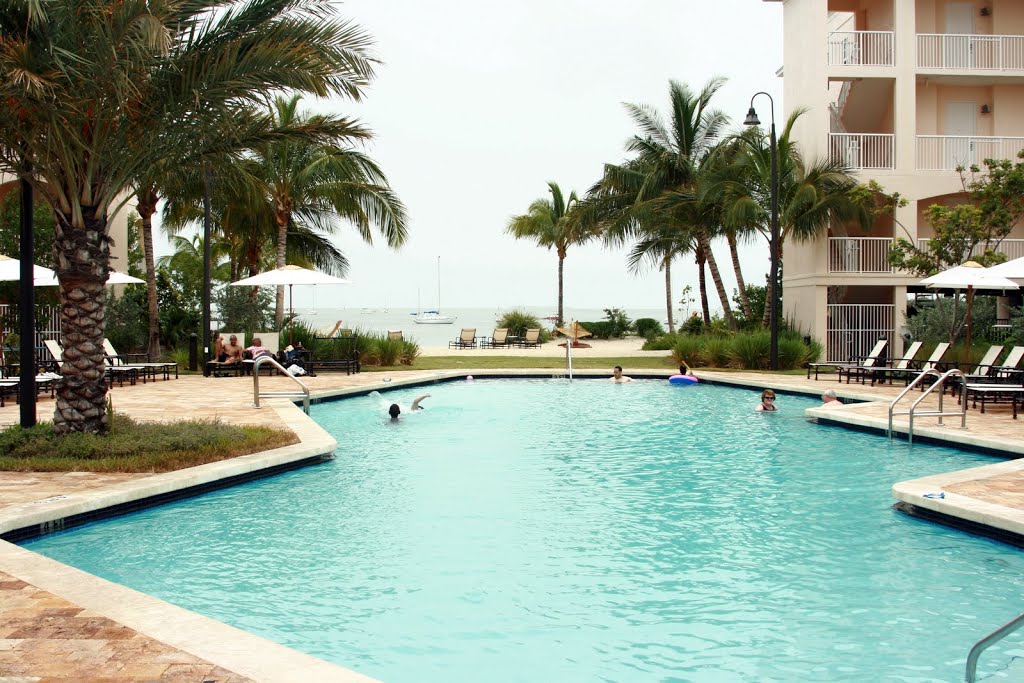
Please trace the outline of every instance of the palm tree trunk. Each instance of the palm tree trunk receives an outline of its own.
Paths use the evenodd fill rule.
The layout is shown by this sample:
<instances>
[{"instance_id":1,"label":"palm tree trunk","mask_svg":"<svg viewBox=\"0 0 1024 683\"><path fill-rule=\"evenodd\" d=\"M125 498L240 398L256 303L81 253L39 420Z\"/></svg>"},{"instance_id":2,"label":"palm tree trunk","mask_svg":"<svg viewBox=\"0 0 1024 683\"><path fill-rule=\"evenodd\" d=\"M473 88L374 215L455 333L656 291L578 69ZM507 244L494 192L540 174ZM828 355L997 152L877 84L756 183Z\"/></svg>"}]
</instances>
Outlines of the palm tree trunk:
<instances>
[{"instance_id":1,"label":"palm tree trunk","mask_svg":"<svg viewBox=\"0 0 1024 683\"><path fill-rule=\"evenodd\" d=\"M60 435L75 432L90 433L104 433L108 427L106 408L105 360L103 346L106 296L105 284L109 271L109 240L106 217L96 215L95 207L82 206L83 228L76 228L66 214L56 211L55 248L59 281L61 339L64 351L54 417L54 431Z\"/></svg>"},{"instance_id":2,"label":"palm tree trunk","mask_svg":"<svg viewBox=\"0 0 1024 683\"><path fill-rule=\"evenodd\" d=\"M729 302L729 298L722 279L721 274L706 234L701 234L698 238L706 255L707 263L717 292L723 308L723 315L727 323L731 328L735 328L736 323Z\"/></svg>"},{"instance_id":3,"label":"palm tree trunk","mask_svg":"<svg viewBox=\"0 0 1024 683\"><path fill-rule=\"evenodd\" d=\"M141 219L141 238L143 246L146 275L148 315L148 335L147 352L151 358L158 358L161 354L158 303L153 242L152 217L157 207L158 197L155 187L151 184L144 187L140 187L137 193L137 210Z\"/></svg>"},{"instance_id":4,"label":"palm tree trunk","mask_svg":"<svg viewBox=\"0 0 1024 683\"><path fill-rule=\"evenodd\" d=\"M698 286L701 302L703 317L705 326L710 326L711 322L706 283L706 277L705 268L706 256L703 248L699 245L695 250L696 262L698 269Z\"/></svg>"},{"instance_id":5,"label":"palm tree trunk","mask_svg":"<svg viewBox=\"0 0 1024 683\"><path fill-rule=\"evenodd\" d=\"M747 293L738 256L738 249L736 237L734 232L728 231L726 235L730 250L730 254L737 283L743 316L747 321L751 321L753 317L752 309L750 303Z\"/></svg>"},{"instance_id":6,"label":"palm tree trunk","mask_svg":"<svg viewBox=\"0 0 1024 683\"><path fill-rule=\"evenodd\" d=\"M560 249L558 253L559 258L558 267L558 289L557 316L558 320L557 325L560 326L564 324L563 298L564 288L564 262L566 255L565 251Z\"/></svg>"},{"instance_id":7,"label":"palm tree trunk","mask_svg":"<svg viewBox=\"0 0 1024 683\"><path fill-rule=\"evenodd\" d=\"M286 264L287 230L290 219L290 213L288 208L279 202L276 207L275 216L278 231L276 247L276 268L283 268ZM275 317L276 329L280 330L283 326L284 312L284 286L280 284L277 288L275 310Z\"/></svg>"},{"instance_id":8,"label":"palm tree trunk","mask_svg":"<svg viewBox=\"0 0 1024 683\"><path fill-rule=\"evenodd\" d=\"M675 332L675 328L673 314L673 305L671 285L671 255L666 255L664 263L666 299L668 331L671 334Z\"/></svg>"}]
</instances>

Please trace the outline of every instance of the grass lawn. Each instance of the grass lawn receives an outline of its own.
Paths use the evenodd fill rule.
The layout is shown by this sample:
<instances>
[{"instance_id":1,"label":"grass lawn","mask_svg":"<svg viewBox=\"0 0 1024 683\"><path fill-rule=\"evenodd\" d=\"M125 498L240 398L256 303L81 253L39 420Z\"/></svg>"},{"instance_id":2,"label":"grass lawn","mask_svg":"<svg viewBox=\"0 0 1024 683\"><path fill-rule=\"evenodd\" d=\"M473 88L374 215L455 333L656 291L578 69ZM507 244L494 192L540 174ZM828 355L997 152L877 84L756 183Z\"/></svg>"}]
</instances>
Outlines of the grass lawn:
<instances>
[{"instance_id":1,"label":"grass lawn","mask_svg":"<svg viewBox=\"0 0 1024 683\"><path fill-rule=\"evenodd\" d=\"M150 473L171 471L297 443L298 439L292 432L259 426L236 426L209 420L194 420L169 423L139 423L122 414L113 413L111 432L107 435L75 434L56 436L50 423L43 423L29 429L13 426L0 431L0 471L73 471Z\"/></svg>"}]
</instances>

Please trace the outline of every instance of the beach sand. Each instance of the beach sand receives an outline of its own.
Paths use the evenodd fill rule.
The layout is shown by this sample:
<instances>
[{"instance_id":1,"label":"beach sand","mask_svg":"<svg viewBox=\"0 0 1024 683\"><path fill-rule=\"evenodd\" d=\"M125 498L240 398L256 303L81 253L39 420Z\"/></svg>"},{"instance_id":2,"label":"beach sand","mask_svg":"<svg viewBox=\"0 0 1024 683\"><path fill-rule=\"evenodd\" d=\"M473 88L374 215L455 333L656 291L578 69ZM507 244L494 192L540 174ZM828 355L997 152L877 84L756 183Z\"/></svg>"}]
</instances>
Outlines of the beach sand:
<instances>
[{"instance_id":1,"label":"beach sand","mask_svg":"<svg viewBox=\"0 0 1024 683\"><path fill-rule=\"evenodd\" d=\"M573 357L662 357L671 355L669 351L646 351L640 350L646 340L639 337L628 337L624 339L598 340L582 339L585 344L590 344L591 348L572 348ZM558 345L562 340L548 342L536 348L465 349L442 347L424 347L420 353L424 356L479 356L564 357L566 348Z\"/></svg>"}]
</instances>

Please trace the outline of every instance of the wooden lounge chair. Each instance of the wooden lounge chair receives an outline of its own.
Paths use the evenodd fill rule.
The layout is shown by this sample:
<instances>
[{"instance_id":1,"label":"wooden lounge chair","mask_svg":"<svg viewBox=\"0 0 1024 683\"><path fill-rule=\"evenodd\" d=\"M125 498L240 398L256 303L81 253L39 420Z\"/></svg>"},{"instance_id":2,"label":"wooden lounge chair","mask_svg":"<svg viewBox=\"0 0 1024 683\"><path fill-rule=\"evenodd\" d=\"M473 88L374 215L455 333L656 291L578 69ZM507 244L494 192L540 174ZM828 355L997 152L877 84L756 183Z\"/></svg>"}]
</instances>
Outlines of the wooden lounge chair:
<instances>
[{"instance_id":1,"label":"wooden lounge chair","mask_svg":"<svg viewBox=\"0 0 1024 683\"><path fill-rule=\"evenodd\" d=\"M475 338L476 328L463 328L460 333L459 337L449 343L449 348L476 348L476 340Z\"/></svg>"},{"instance_id":2,"label":"wooden lounge chair","mask_svg":"<svg viewBox=\"0 0 1024 683\"><path fill-rule=\"evenodd\" d=\"M158 373L162 373L164 381L168 380L172 369L175 375L175 379L178 379L178 366L176 362L153 362L149 360L148 354L118 354L108 339L104 339L103 344L107 362L114 367L135 367L144 378L147 374L155 380ZM145 358L145 361L135 361L131 358Z\"/></svg>"},{"instance_id":3,"label":"wooden lounge chair","mask_svg":"<svg viewBox=\"0 0 1024 683\"><path fill-rule=\"evenodd\" d=\"M526 330L522 339L518 342L518 346L522 348L537 348L540 344L540 328L532 328Z\"/></svg>"},{"instance_id":4,"label":"wooden lounge chair","mask_svg":"<svg viewBox=\"0 0 1024 683\"><path fill-rule=\"evenodd\" d=\"M388 340L397 341L403 341L404 339L402 330L388 330ZM350 335L341 335L344 336L352 336Z\"/></svg>"},{"instance_id":5,"label":"wooden lounge chair","mask_svg":"<svg viewBox=\"0 0 1024 683\"><path fill-rule=\"evenodd\" d=\"M491 336L481 345L486 348L496 348L500 347L504 348L509 346L508 336L509 330L508 328L496 328Z\"/></svg>"},{"instance_id":6,"label":"wooden lounge chair","mask_svg":"<svg viewBox=\"0 0 1024 683\"><path fill-rule=\"evenodd\" d=\"M905 372L910 369L911 365L924 342L914 341L906 350L902 358L898 359L891 367L883 367L872 370L863 371L871 374L871 383L874 387L876 380L883 383L887 378L891 381L894 374L902 377Z\"/></svg>"},{"instance_id":7,"label":"wooden lounge chair","mask_svg":"<svg viewBox=\"0 0 1024 683\"><path fill-rule=\"evenodd\" d=\"M860 358L858 362L841 362L807 363L807 379L810 379L810 375L812 368L814 371L814 380L818 379L819 372L826 368L830 368L840 374L840 382L842 378L843 371L852 368L856 369L873 366L881 359L885 348L888 343L887 339L883 338L878 340L868 356ZM849 383L849 375L847 375L847 383Z\"/></svg>"}]
</instances>

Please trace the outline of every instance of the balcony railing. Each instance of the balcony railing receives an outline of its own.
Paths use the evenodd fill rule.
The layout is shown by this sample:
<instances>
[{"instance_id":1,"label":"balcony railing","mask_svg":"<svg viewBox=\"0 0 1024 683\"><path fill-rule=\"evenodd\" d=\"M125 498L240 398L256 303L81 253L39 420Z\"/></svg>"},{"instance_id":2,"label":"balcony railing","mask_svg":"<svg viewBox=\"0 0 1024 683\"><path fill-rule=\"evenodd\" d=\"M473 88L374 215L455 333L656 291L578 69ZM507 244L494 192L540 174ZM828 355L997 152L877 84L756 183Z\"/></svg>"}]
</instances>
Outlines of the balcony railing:
<instances>
[{"instance_id":1,"label":"balcony railing","mask_svg":"<svg viewBox=\"0 0 1024 683\"><path fill-rule=\"evenodd\" d=\"M1024 36L1016 35L929 34L917 35L918 68L953 70L975 70L1024 71Z\"/></svg>"},{"instance_id":2,"label":"balcony railing","mask_svg":"<svg viewBox=\"0 0 1024 683\"><path fill-rule=\"evenodd\" d=\"M980 165L986 159L1015 159L1018 152L1024 148L1024 137L957 136L919 135L917 139L917 155L916 169L921 170L953 170L961 166L966 168L974 164Z\"/></svg>"},{"instance_id":3,"label":"balcony railing","mask_svg":"<svg viewBox=\"0 0 1024 683\"><path fill-rule=\"evenodd\" d=\"M1003 239L995 249L996 252L1006 254L1008 261L1024 257L1024 239ZM918 238L917 243L918 249L928 253L929 250L929 238ZM984 251L984 244L976 246L971 253L971 257Z\"/></svg>"},{"instance_id":4,"label":"balcony railing","mask_svg":"<svg viewBox=\"0 0 1024 683\"><path fill-rule=\"evenodd\" d=\"M830 157L837 161L841 161L851 168L856 169L894 169L894 134L831 133L830 138Z\"/></svg>"},{"instance_id":5,"label":"balcony railing","mask_svg":"<svg viewBox=\"0 0 1024 683\"><path fill-rule=\"evenodd\" d=\"M867 238L831 237L828 241L828 272L833 273L890 273L894 271L888 261L888 253L893 240L887 237Z\"/></svg>"},{"instance_id":6,"label":"balcony railing","mask_svg":"<svg viewBox=\"0 0 1024 683\"><path fill-rule=\"evenodd\" d=\"M828 65L890 66L894 65L893 50L894 40L892 31L837 31L828 34L827 43Z\"/></svg>"}]
</instances>

